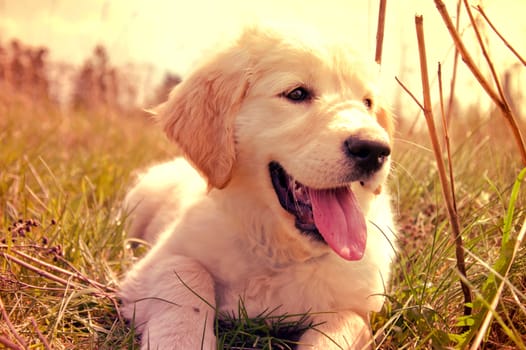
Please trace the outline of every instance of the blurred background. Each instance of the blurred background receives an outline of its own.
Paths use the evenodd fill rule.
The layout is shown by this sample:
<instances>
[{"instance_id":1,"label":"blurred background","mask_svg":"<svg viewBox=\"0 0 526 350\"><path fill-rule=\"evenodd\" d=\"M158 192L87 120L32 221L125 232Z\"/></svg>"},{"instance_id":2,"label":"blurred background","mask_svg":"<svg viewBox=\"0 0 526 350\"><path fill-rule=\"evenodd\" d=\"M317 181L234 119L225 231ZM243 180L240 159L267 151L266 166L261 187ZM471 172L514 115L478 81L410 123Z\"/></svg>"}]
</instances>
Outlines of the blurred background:
<instances>
[{"instance_id":1,"label":"blurred background","mask_svg":"<svg viewBox=\"0 0 526 350\"><path fill-rule=\"evenodd\" d=\"M312 1L284 0L253 1L249 0L203 0L181 1L139 0L100 0L82 1L60 0L0 0L0 79L16 90L48 98L66 108L88 106L96 103L114 108L147 107L165 98L168 90L182 79L195 62L217 43L235 36L243 26L257 22L295 22L312 27L324 35L348 40L368 58L374 59L375 42L379 1L341 0ZM432 0L388 1L381 79L388 101L401 119L415 119L420 111L395 81L395 75L419 97L421 92L414 18L415 14L423 14L430 73L433 86L437 87L436 66L441 61L444 86L448 89L453 65L454 50L450 37ZM490 19L520 54L526 54L526 5L524 0L487 0L481 3ZM525 69L483 21L479 18L485 29L484 35L506 89L516 105L524 102ZM477 85L463 63L459 61L455 105L461 108L479 108L484 112L490 105L489 100ZM471 30L466 30L466 38L477 61L483 62ZM450 14L455 21L456 0L445 0ZM461 28L470 29L465 10L461 15ZM517 115L526 113L517 108Z\"/></svg>"}]
</instances>

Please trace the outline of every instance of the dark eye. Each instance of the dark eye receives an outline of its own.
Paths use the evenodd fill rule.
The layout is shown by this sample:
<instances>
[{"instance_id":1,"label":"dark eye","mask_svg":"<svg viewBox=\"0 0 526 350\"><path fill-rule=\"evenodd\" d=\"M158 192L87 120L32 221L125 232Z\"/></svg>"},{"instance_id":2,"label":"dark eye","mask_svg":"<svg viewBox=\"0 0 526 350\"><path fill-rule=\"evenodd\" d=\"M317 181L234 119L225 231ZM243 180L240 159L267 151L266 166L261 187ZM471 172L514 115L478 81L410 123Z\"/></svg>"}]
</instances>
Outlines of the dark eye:
<instances>
[{"instance_id":1,"label":"dark eye","mask_svg":"<svg viewBox=\"0 0 526 350\"><path fill-rule=\"evenodd\" d=\"M363 102L367 109L371 109L373 106L373 102L371 98L365 98L363 101Z\"/></svg>"},{"instance_id":2,"label":"dark eye","mask_svg":"<svg viewBox=\"0 0 526 350\"><path fill-rule=\"evenodd\" d=\"M285 94L285 97L290 100L294 102L301 102L307 100L311 98L311 96L310 92L306 89L302 87L299 87Z\"/></svg>"}]
</instances>

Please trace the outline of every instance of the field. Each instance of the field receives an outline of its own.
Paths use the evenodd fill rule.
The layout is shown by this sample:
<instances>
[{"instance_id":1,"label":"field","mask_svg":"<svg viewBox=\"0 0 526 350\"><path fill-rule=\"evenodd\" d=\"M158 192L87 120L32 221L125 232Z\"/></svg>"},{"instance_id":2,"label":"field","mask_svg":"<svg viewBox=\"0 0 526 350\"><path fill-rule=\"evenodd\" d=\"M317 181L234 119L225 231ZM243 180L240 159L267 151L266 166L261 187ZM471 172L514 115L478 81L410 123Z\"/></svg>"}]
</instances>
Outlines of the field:
<instances>
[{"instance_id":1,"label":"field","mask_svg":"<svg viewBox=\"0 0 526 350\"><path fill-rule=\"evenodd\" d=\"M131 249L126 239L126 217L120 210L122 200L138 169L177 156L176 147L168 143L155 123L139 110L124 110L114 101L79 99L81 103L65 109L59 104L32 92L14 89L0 81L0 348L20 349L134 349L139 347L139 338L118 313L118 281L135 260L148 248ZM482 349L526 349L526 248L521 244L526 228L525 196L521 158L505 122L497 110L472 107L461 111L462 118L452 119L450 127L451 155L450 166L454 179L455 206L459 219L467 278L462 277L457 268L456 247L443 198L439 175L427 131L414 131L400 119L393 156L393 168L390 184L397 221L400 248L383 310L371 317L377 349L427 349L468 348L479 336ZM240 318L218 321L216 331L223 349L293 349L295 335L305 327L311 327L305 314L305 324L290 323L286 315L270 318L263 315L257 319ZM470 288L473 301L466 305L460 281Z\"/></svg>"},{"instance_id":2,"label":"field","mask_svg":"<svg viewBox=\"0 0 526 350\"><path fill-rule=\"evenodd\" d=\"M174 156L175 148L166 141L154 123L141 113L120 114L108 111L63 112L53 104L35 101L21 95L3 93L1 102L0 137L2 145L0 156L0 238L0 280L2 320L0 327L1 345L14 348L98 349L133 348L138 345L133 332L119 316L115 293L119 278L133 261L133 254L126 246L124 227L125 217L119 217L120 202L137 169ZM373 327L376 332L378 349L446 348L461 341L459 325L475 323L491 300L479 299L472 317L462 318L463 301L455 265L454 245L441 196L433 157L424 134L405 135L399 132L395 149L393 174L390 181L399 228L400 252L384 311L373 316ZM507 132L497 114L486 120L474 117L453 128L453 160L457 201L465 248L469 282L476 297L483 295L493 266L510 252L500 250L504 232L516 237L525 218L523 189L514 198L513 187L521 167ZM485 338L485 348L525 348L526 315L524 307L526 288L526 261L524 248L520 248L505 282L504 291L495 310L495 317ZM255 324L240 319L242 326L251 327Z\"/></svg>"}]
</instances>

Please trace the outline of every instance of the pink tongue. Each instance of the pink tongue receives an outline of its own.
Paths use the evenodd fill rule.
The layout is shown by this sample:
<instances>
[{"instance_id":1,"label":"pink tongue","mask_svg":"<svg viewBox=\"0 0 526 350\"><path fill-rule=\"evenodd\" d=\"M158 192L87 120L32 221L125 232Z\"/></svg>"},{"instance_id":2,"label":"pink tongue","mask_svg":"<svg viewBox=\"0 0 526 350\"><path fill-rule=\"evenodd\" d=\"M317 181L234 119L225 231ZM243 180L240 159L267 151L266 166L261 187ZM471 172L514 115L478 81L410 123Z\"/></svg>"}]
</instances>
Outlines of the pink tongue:
<instances>
[{"instance_id":1,"label":"pink tongue","mask_svg":"<svg viewBox=\"0 0 526 350\"><path fill-rule=\"evenodd\" d=\"M367 230L364 216L353 193L349 188L344 187L336 189L324 190L309 189L314 220L316 226L328 245L339 255L346 260L358 260L362 258L365 250L367 235Z\"/></svg>"}]
</instances>

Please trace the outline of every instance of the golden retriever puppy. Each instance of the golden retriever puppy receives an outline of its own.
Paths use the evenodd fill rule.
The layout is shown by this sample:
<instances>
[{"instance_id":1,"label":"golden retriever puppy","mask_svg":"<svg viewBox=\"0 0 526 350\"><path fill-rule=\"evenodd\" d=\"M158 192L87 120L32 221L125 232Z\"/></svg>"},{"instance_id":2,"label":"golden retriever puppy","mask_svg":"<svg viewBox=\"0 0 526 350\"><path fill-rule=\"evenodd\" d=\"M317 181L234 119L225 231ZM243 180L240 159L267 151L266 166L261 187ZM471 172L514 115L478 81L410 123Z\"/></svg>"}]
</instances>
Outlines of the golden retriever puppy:
<instances>
[{"instance_id":1,"label":"golden retriever puppy","mask_svg":"<svg viewBox=\"0 0 526 350\"><path fill-rule=\"evenodd\" d=\"M126 206L132 213L131 235L152 242L153 248L128 273L121 285L122 311L142 335L142 349L215 349L214 318L216 311L235 312L241 298L250 317L275 308L278 314L298 314L310 312L318 330L308 330L300 337L298 349L359 349L370 346L372 339L368 319L370 311L378 311L382 306L395 246L390 200L384 185L389 172L393 122L391 116L381 105L375 89L372 71L344 46L302 42L289 35L280 35L271 30L248 28L234 44L209 58L172 91L167 102L157 108L158 118L169 138L179 146L186 158L152 167L144 173L126 198Z\"/></svg>"}]
</instances>

